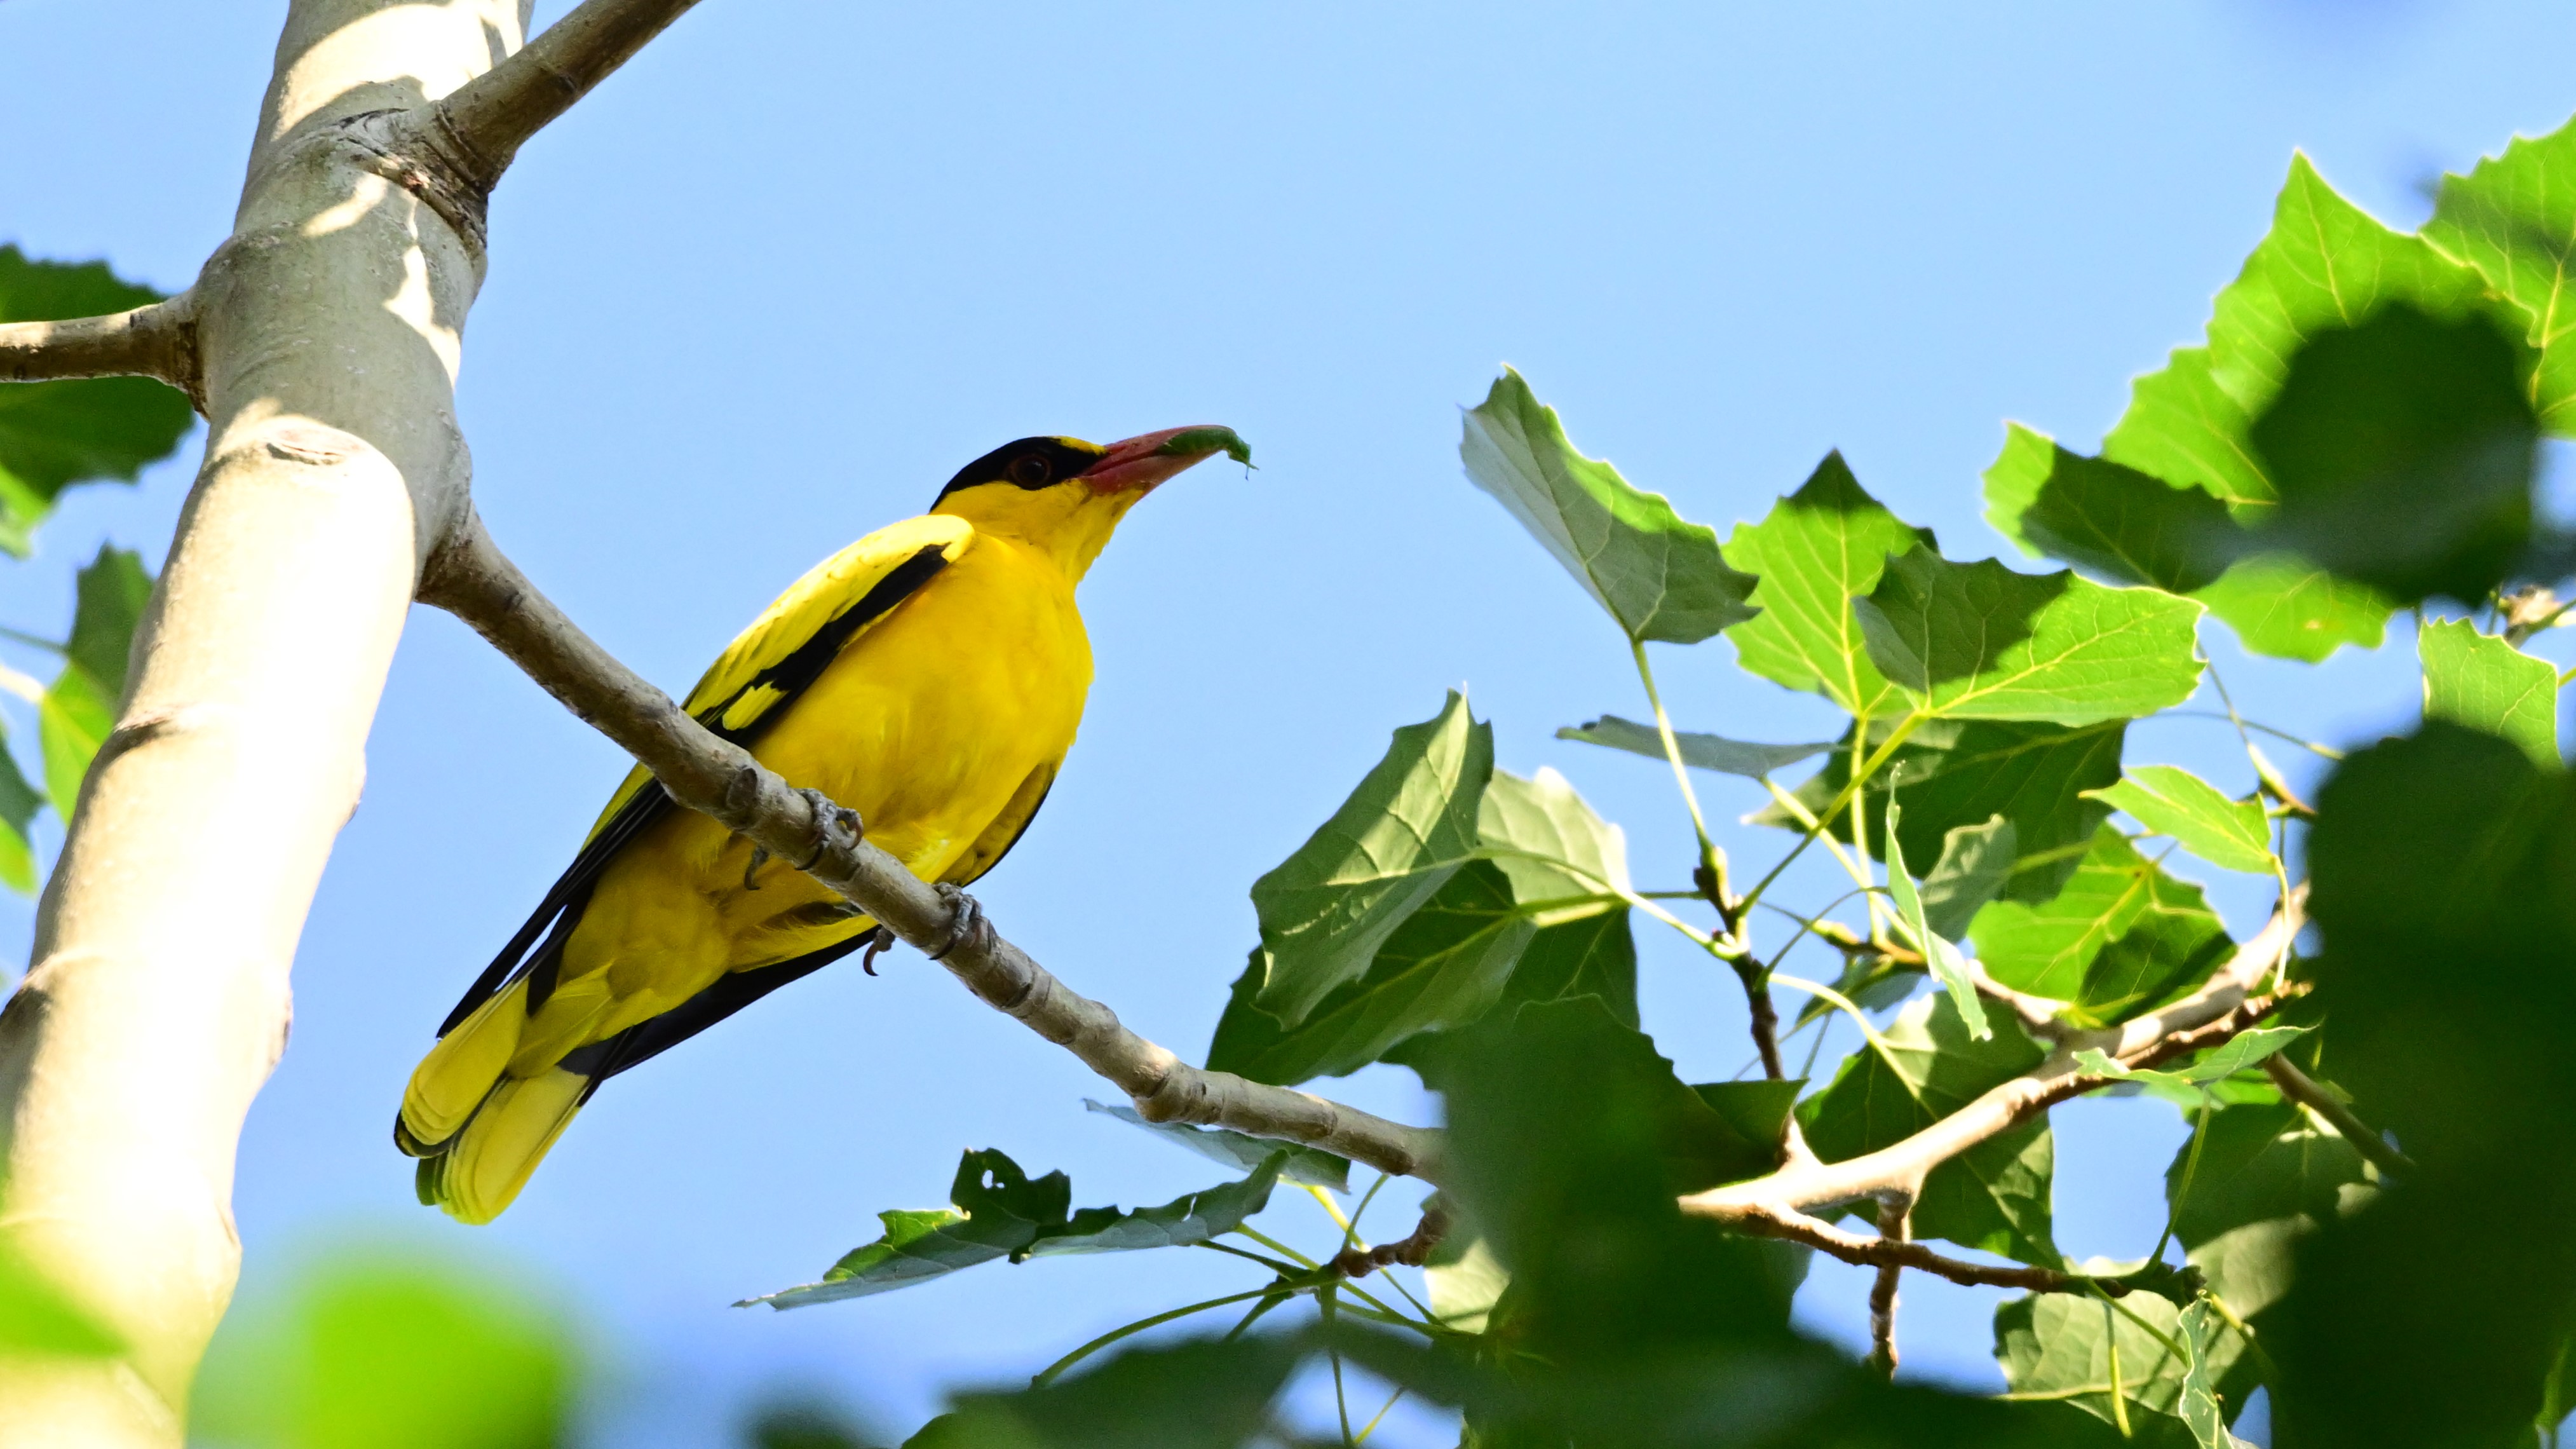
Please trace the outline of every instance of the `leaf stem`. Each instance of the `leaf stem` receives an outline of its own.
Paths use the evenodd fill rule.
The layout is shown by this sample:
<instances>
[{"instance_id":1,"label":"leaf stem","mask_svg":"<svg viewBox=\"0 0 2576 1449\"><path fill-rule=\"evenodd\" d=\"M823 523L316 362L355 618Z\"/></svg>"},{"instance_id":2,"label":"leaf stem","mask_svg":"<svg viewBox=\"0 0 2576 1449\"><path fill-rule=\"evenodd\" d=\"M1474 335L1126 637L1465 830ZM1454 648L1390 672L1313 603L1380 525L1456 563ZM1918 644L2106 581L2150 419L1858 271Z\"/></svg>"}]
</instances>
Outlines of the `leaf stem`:
<instances>
[{"instance_id":1,"label":"leaf stem","mask_svg":"<svg viewBox=\"0 0 2576 1449\"><path fill-rule=\"evenodd\" d=\"M1700 855L1698 883L1719 914L1726 933L1733 936L1740 920L1742 907L1731 902L1727 890L1727 864L1724 852L1718 848L1711 837L1653 675L1644 640L1631 637L1632 658L1651 709L1662 746L1693 826Z\"/></svg>"},{"instance_id":2,"label":"leaf stem","mask_svg":"<svg viewBox=\"0 0 2576 1449\"><path fill-rule=\"evenodd\" d=\"M1929 716L1915 711L1904 717L1874 753L1855 749L1855 757L1867 754L1861 763L1855 766L1851 777L1819 816L1819 827L1806 832L1797 843L1738 904L1739 911L1749 909L1819 834L1824 824L1840 814L1874 774Z\"/></svg>"},{"instance_id":3,"label":"leaf stem","mask_svg":"<svg viewBox=\"0 0 2576 1449\"><path fill-rule=\"evenodd\" d=\"M1033 1377L1031 1387L1044 1387L1072 1366L1102 1348L1140 1332L1186 1316L1232 1304L1279 1293L1277 1284L1176 1308L1124 1325L1083 1344ZM1320 1285L1306 1285L1288 1290L1287 1296L1309 1291Z\"/></svg>"}]
</instances>

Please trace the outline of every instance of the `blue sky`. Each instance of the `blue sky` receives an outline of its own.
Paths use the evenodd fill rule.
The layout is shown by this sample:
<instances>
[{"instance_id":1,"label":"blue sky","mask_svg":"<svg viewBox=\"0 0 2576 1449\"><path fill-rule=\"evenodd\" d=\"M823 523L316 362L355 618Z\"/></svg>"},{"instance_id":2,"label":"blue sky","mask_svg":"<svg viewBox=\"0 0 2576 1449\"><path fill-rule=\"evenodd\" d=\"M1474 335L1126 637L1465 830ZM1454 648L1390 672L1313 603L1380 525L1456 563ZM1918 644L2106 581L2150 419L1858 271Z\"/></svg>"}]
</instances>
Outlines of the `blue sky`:
<instances>
[{"instance_id":1,"label":"blue sky","mask_svg":"<svg viewBox=\"0 0 2576 1449\"><path fill-rule=\"evenodd\" d=\"M2576 111L2564 7L2420 0L1918 5L824 4L710 0L526 151L493 206L493 268L470 327L460 401L492 530L554 597L633 666L676 690L790 578L850 537L921 509L955 466L1009 437L1228 422L1253 441L1260 471L1203 467L1135 513L1083 590L1100 667L1082 740L1038 827L979 894L1012 937L1157 1040L1199 1051L1255 933L1245 888L1325 817L1399 726L1465 685L1513 771L1555 765L1628 832L1641 879L1679 880L1687 825L1658 769L1551 739L1556 726L1642 705L1617 634L1459 470L1457 413L1510 361L1564 414L1575 440L1723 533L1840 446L1865 485L1964 558L2000 551L1975 494L2010 417L2089 445L2259 238L2294 146L2383 219L2420 221L2428 180ZM963 1147L1071 1172L1078 1202L1157 1202L1209 1180L1194 1160L1080 1109L1103 1085L905 951L878 978L828 971L604 1091L501 1224L468 1231L417 1208L385 1129L401 1083L445 1008L556 873L621 770L620 757L444 616L418 611L382 703L365 803L340 842L299 954L295 1040L244 1135L238 1206L253 1296L320 1240L382 1233L494 1264L568 1304L621 1378L602 1442L710 1446L749 1396L813 1384L907 1427L954 1381L1005 1379L1124 1319L1247 1284L1210 1255L1053 1261L786 1316L724 1305L814 1274L873 1231L877 1208L935 1204ZM179 288L227 227L282 4L8 0L0 24L0 239ZM2059 1240L2075 1254L2140 1255L2154 1239L2174 1112L2136 1099L2059 1110ZM2404 631L2377 656L2245 665L2223 632L2207 642L2251 713L2334 740L2408 721L2417 693ZM135 487L78 494L27 563L0 565L0 620L59 629L73 563L107 537L159 556L194 462L195 443ZM1676 942L1644 938L1647 1025L1693 1080L1734 1074L1747 1054L1733 982ZM1813 738L1823 711L1736 670L1721 641L1658 660L1679 721L1748 738ZM1909 1371L1989 1385L1989 1296L1915 1278L1903 1319ZM2133 731L2130 758L2188 763L2245 786L2222 729L2175 722ZM1826 1264L1804 1300L1820 1328L1859 1332L1862 1279ZM1418 1117L1411 1078L1388 1070L1327 1090ZM2266 900L2212 883L2241 930ZM1738 858L1768 860L1778 840L1731 828ZM1724 781L1704 791L1729 818L1758 802ZM0 900L0 934L24 942L30 908Z\"/></svg>"}]
</instances>

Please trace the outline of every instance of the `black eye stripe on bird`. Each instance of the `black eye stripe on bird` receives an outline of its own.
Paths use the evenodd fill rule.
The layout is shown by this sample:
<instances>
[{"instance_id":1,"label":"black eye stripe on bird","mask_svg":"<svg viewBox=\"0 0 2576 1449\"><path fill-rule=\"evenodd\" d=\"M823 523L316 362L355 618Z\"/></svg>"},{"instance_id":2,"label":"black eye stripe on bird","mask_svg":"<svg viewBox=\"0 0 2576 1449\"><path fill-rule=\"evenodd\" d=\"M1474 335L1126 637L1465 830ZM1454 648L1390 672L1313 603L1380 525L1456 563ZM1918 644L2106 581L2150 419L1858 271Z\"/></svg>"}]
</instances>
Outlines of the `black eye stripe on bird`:
<instances>
[{"instance_id":1,"label":"black eye stripe on bird","mask_svg":"<svg viewBox=\"0 0 2576 1449\"><path fill-rule=\"evenodd\" d=\"M877 531L816 566L734 641L687 698L686 709L789 781L857 811L867 835L926 881L963 887L997 864L1038 812L1071 745L1092 671L1073 590L1128 508L1170 477L1219 452L1249 464L1248 448L1229 428L1197 427L1155 432L1106 446L1060 437L1020 438L960 469L927 514ZM878 925L787 863L765 859L713 821L678 807L638 768L621 786L569 867L451 1013L411 1080L394 1128L397 1146L420 1159L419 1196L465 1222L489 1221L512 1202L556 1137L602 1083L873 940Z\"/></svg>"}]
</instances>

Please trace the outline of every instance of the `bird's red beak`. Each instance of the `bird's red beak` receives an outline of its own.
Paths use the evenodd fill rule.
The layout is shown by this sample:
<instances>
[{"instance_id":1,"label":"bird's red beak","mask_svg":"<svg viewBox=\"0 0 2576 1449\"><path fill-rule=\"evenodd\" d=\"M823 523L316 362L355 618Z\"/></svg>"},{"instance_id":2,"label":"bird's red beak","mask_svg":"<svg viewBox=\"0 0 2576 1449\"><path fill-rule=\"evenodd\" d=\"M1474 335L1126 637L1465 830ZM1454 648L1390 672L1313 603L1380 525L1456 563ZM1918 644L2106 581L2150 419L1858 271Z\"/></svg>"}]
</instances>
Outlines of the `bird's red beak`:
<instances>
[{"instance_id":1,"label":"bird's red beak","mask_svg":"<svg viewBox=\"0 0 2576 1449\"><path fill-rule=\"evenodd\" d=\"M1211 456L1223 453L1250 467L1250 448L1230 427L1202 425L1152 432L1111 444L1104 455L1080 475L1098 495L1129 491L1144 493Z\"/></svg>"}]
</instances>

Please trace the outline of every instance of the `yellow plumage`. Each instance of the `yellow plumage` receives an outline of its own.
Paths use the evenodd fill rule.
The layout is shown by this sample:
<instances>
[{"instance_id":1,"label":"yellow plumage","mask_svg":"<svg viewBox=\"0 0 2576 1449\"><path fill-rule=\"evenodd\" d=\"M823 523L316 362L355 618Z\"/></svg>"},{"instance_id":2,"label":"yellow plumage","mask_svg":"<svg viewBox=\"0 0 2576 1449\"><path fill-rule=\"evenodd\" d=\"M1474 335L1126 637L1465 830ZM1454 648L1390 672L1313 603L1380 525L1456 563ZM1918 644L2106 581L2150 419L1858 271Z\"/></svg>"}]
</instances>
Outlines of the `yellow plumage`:
<instances>
[{"instance_id":1,"label":"yellow plumage","mask_svg":"<svg viewBox=\"0 0 2576 1449\"><path fill-rule=\"evenodd\" d=\"M859 812L867 837L925 880L970 883L998 860L1033 818L1074 739L1093 667L1073 589L1130 506L1162 480L1217 450L1244 455L1231 431L1201 427L1148 435L1106 448L1069 439L1024 439L968 465L929 514L881 529L816 566L735 640L689 695L684 707L787 779ZM875 924L785 862L754 860L752 846L706 817L672 806L639 767L620 786L564 879L460 1006L410 1081L396 1126L397 1143L422 1161L421 1196L463 1221L487 1221L507 1206L597 1083L857 946Z\"/></svg>"}]
</instances>

